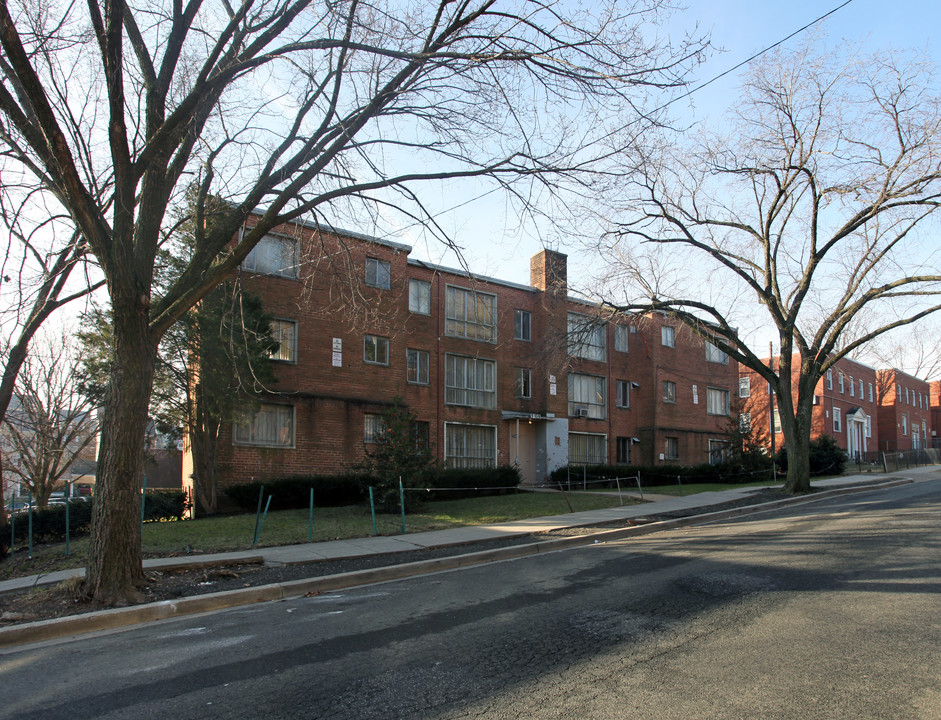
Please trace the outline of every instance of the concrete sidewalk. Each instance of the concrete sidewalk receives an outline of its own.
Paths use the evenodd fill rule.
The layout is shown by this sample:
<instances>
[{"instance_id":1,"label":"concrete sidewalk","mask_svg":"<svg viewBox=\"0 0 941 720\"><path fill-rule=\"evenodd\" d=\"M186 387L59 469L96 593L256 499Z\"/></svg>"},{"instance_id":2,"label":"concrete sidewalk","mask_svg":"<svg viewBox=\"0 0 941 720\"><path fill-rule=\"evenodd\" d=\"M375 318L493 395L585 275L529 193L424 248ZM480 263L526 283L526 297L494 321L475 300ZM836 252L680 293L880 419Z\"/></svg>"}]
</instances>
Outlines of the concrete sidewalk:
<instances>
[{"instance_id":1,"label":"concrete sidewalk","mask_svg":"<svg viewBox=\"0 0 941 720\"><path fill-rule=\"evenodd\" d=\"M505 537L523 535L559 529L595 525L696 508L705 508L737 499L762 488L752 486L683 496L669 496L644 493L644 503L487 525L471 526L393 536L375 536L332 541L257 548L241 551L143 560L145 569L195 568L238 563L263 563L267 565L288 565L396 553L466 544ZM813 482L815 489L831 489L867 482L896 480L908 477L914 480L927 479L929 475L941 473L941 466L926 466L889 473L850 475ZM52 584L84 575L84 569L69 569L55 572L0 581L0 594L19 591L42 585ZM625 497L639 499L637 493L624 493Z\"/></svg>"}]
</instances>

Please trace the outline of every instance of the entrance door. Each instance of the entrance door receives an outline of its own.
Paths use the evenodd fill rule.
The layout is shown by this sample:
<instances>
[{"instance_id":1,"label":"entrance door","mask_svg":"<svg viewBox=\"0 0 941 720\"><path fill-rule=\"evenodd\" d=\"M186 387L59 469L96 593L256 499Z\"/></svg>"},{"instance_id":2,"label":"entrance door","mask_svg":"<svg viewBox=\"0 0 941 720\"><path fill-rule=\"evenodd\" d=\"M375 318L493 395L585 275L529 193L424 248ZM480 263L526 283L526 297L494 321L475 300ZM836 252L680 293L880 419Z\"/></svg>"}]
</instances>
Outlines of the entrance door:
<instances>
[{"instance_id":1,"label":"entrance door","mask_svg":"<svg viewBox=\"0 0 941 720\"><path fill-rule=\"evenodd\" d=\"M536 480L535 465L535 425L527 421L520 420L518 424L514 421L510 427L510 439L511 461L518 465L522 479L522 484L534 485Z\"/></svg>"}]
</instances>

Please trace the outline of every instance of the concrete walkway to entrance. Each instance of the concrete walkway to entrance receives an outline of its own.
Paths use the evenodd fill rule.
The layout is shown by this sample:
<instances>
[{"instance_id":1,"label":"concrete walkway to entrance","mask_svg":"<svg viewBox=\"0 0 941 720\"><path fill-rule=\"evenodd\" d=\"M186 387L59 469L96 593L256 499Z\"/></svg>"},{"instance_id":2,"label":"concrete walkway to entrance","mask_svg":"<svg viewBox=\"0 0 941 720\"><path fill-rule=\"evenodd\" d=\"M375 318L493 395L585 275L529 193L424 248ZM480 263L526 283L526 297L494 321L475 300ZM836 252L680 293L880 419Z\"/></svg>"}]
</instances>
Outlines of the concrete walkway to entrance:
<instances>
[{"instance_id":1,"label":"concrete walkway to entrance","mask_svg":"<svg viewBox=\"0 0 941 720\"><path fill-rule=\"evenodd\" d=\"M706 508L740 498L761 488L753 486L681 496L670 496L644 493L644 503L486 525L469 526L392 536L375 536L332 541L257 548L241 551L144 560L145 569L195 568L243 562L262 562L269 565L287 565L395 553L466 544L504 537L536 533L565 528L586 526L632 519L693 508ZM866 473L827 479L813 482L813 488L830 489L882 480L887 481L904 479L925 480L939 476L941 466L926 466L885 474ZM0 582L0 594L56 583L84 575L84 570L76 568L39 575L16 578ZM630 496L639 500L637 493Z\"/></svg>"}]
</instances>

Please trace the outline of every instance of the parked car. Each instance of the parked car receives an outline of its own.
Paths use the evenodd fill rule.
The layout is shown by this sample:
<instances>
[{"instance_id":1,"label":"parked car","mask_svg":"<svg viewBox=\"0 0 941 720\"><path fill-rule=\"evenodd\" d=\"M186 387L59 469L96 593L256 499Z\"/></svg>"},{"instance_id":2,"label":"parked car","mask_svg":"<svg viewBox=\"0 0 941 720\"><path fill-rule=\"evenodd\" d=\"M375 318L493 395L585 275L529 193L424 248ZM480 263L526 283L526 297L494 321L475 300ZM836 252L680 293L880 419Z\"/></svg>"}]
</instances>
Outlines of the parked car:
<instances>
[{"instance_id":1,"label":"parked car","mask_svg":"<svg viewBox=\"0 0 941 720\"><path fill-rule=\"evenodd\" d=\"M26 511L29 507L29 503L25 501L11 500L5 506L7 513L13 512L18 513Z\"/></svg>"}]
</instances>

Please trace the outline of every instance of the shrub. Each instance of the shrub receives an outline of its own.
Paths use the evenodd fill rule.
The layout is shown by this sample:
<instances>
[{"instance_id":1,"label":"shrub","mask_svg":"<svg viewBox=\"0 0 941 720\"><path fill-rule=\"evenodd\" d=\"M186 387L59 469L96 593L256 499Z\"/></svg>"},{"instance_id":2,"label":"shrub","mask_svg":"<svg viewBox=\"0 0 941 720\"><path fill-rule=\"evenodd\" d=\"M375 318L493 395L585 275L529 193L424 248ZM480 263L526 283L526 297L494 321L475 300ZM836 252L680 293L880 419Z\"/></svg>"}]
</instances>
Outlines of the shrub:
<instances>
[{"instance_id":1,"label":"shrub","mask_svg":"<svg viewBox=\"0 0 941 720\"><path fill-rule=\"evenodd\" d=\"M515 492L522 479L517 466L503 465L493 468L450 468L441 470L429 479L429 487L441 489L430 491L425 497L430 500L446 500L489 495L496 495Z\"/></svg>"},{"instance_id":2,"label":"shrub","mask_svg":"<svg viewBox=\"0 0 941 720\"><path fill-rule=\"evenodd\" d=\"M829 435L823 435L809 443L809 463L811 476L830 475L837 475L842 473L848 458L846 452L839 447L833 437ZM775 461L784 473L787 469L787 457L786 448L782 448L775 456Z\"/></svg>"},{"instance_id":3,"label":"shrub","mask_svg":"<svg viewBox=\"0 0 941 720\"><path fill-rule=\"evenodd\" d=\"M191 506L188 494L181 490L159 490L157 491L146 491L145 496L143 517L144 521L181 521L189 510Z\"/></svg>"},{"instance_id":4,"label":"shrub","mask_svg":"<svg viewBox=\"0 0 941 720\"><path fill-rule=\"evenodd\" d=\"M32 514L32 530L34 543L63 541L66 536L66 504L53 504L44 509L33 509ZM88 534L91 520L92 502L71 500L68 507L70 536L76 537ZM13 518L14 543L18 544L28 542L30 521L28 512L21 512ZM9 542L11 530L9 524L4 524L0 529L2 540L5 546Z\"/></svg>"},{"instance_id":5,"label":"shrub","mask_svg":"<svg viewBox=\"0 0 941 720\"><path fill-rule=\"evenodd\" d=\"M629 479L629 484L634 485L634 479L639 474L642 487L653 487L677 484L678 479L684 483L745 483L763 479L770 473L771 462L769 457L762 462L754 458L749 458L749 462L733 461L713 465L708 463L694 466L662 465L653 466L623 465L613 465L563 466L553 471L547 480L550 485L561 485L566 488L578 489L586 480L589 488L615 487L615 478ZM626 487L622 479L622 488Z\"/></svg>"},{"instance_id":6,"label":"shrub","mask_svg":"<svg viewBox=\"0 0 941 720\"><path fill-rule=\"evenodd\" d=\"M310 490L314 489L314 503L319 507L348 505L362 502L365 498L369 479L361 474L346 473L339 475L313 475L278 478L263 482L259 481L234 485L224 488L223 492L242 509L255 512L260 491L263 486L265 503L269 494L272 498L270 509L275 510L305 508L309 506Z\"/></svg>"}]
</instances>

